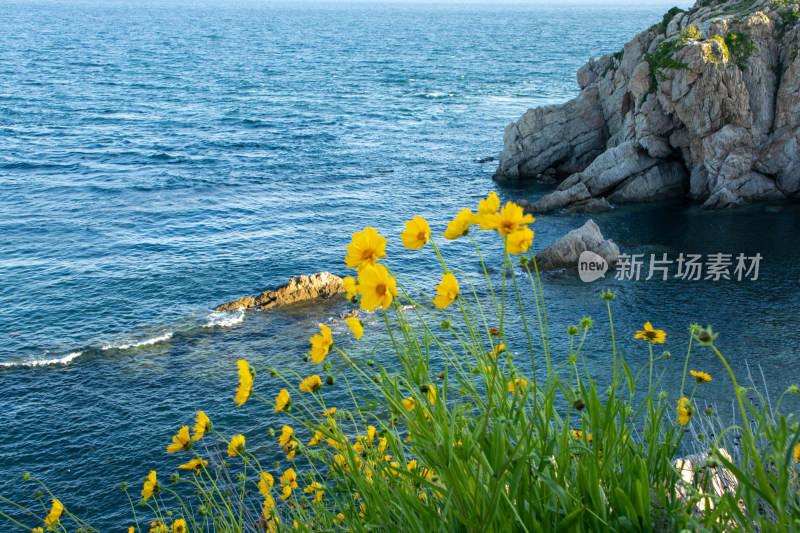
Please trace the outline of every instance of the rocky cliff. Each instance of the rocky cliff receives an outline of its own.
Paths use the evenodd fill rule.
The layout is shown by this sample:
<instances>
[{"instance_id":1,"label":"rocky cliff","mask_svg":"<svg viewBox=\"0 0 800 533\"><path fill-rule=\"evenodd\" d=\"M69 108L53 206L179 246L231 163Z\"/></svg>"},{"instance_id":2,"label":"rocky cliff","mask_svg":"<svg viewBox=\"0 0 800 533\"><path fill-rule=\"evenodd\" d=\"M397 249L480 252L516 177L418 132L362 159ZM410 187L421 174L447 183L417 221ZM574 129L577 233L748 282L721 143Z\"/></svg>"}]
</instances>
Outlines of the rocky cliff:
<instances>
[{"instance_id":1,"label":"rocky cliff","mask_svg":"<svg viewBox=\"0 0 800 533\"><path fill-rule=\"evenodd\" d=\"M674 7L665 15L662 22L639 34L618 53L591 60L577 72L580 94L566 104L532 109L506 128L495 180L541 179L544 174L561 180L556 190L533 204L532 210L541 212L568 207L600 196L614 203L651 201L687 195L714 209L761 201L800 197L800 2L783 0L699 1L687 12Z\"/></svg>"}]
</instances>

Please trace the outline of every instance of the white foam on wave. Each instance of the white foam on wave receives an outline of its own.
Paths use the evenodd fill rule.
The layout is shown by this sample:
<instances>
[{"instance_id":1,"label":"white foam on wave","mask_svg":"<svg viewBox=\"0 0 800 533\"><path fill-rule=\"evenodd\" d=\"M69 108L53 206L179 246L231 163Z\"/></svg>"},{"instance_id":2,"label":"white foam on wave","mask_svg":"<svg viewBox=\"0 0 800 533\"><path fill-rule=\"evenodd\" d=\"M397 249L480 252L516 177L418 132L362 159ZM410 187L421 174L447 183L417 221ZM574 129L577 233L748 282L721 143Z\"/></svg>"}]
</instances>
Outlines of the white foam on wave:
<instances>
[{"instance_id":1,"label":"white foam on wave","mask_svg":"<svg viewBox=\"0 0 800 533\"><path fill-rule=\"evenodd\" d=\"M173 336L173 331L169 331L161 335L136 342L131 342L117 345L109 344L103 346L101 350L108 350L113 349L124 350L144 346L151 345L168 340Z\"/></svg>"},{"instance_id":2,"label":"white foam on wave","mask_svg":"<svg viewBox=\"0 0 800 533\"><path fill-rule=\"evenodd\" d=\"M214 311L209 314L207 322L203 327L229 327L234 326L242 322L244 318L244 311L240 309L240 310L232 312L222 311Z\"/></svg>"},{"instance_id":3,"label":"white foam on wave","mask_svg":"<svg viewBox=\"0 0 800 533\"><path fill-rule=\"evenodd\" d=\"M8 362L0 362L0 367L14 368L33 367L56 365L66 365L82 354L82 352L79 351L68 354L62 357L53 359L33 359L28 361Z\"/></svg>"}]
</instances>

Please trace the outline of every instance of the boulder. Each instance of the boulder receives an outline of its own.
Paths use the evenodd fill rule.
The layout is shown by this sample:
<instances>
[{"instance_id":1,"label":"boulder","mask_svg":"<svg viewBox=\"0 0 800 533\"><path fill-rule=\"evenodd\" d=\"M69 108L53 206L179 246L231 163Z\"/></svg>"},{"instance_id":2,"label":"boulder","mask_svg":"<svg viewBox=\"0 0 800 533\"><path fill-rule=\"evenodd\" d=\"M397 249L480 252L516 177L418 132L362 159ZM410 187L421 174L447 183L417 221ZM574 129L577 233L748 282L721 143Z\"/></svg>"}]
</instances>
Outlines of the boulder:
<instances>
[{"instance_id":1,"label":"boulder","mask_svg":"<svg viewBox=\"0 0 800 533\"><path fill-rule=\"evenodd\" d=\"M692 9L677 14L665 25L656 25L640 33L615 54L587 62L578 72L579 96L563 104L532 109L506 128L495 180L513 180L543 177L550 168L558 177L569 176L552 194L533 205L532 211L541 212L567 208L590 197L607 197L613 202L648 202L682 194L703 202L705 208L731 207L755 202L800 197L800 53L800 26L795 3L755 0L746 4L735 0L699 1ZM679 32L690 25L701 30L701 38L683 40Z\"/></svg>"},{"instance_id":2,"label":"boulder","mask_svg":"<svg viewBox=\"0 0 800 533\"><path fill-rule=\"evenodd\" d=\"M287 284L273 290L267 290L255 297L247 297L217 306L216 311L223 311L241 308L256 308L267 309L305 300L320 298L329 298L336 294L345 290L343 280L339 277L328 272L321 272L308 276L303 275L290 278Z\"/></svg>"},{"instance_id":3,"label":"boulder","mask_svg":"<svg viewBox=\"0 0 800 533\"><path fill-rule=\"evenodd\" d=\"M610 239L605 239L596 223L590 219L580 228L571 231L566 235L541 251L536 256L536 263L539 271L558 270L577 267L580 254L585 251L591 251L601 256L612 266L618 261L620 253L619 247Z\"/></svg>"}]
</instances>

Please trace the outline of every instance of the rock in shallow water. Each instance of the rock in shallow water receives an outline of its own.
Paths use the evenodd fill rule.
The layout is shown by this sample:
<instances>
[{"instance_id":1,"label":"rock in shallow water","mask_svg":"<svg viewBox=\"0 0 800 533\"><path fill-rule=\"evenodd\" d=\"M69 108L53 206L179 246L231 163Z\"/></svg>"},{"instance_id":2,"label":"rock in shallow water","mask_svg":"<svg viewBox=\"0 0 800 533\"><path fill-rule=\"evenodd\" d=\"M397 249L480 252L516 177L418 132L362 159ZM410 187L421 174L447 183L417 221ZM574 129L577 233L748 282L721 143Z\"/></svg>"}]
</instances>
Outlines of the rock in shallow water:
<instances>
[{"instance_id":1,"label":"rock in shallow water","mask_svg":"<svg viewBox=\"0 0 800 533\"><path fill-rule=\"evenodd\" d=\"M246 297L220 305L215 309L220 312L242 308L250 308L257 307L261 309L268 309L300 301L318 298L329 298L334 295L345 290L343 280L339 277L328 272L320 272L309 276L302 275L290 278L287 284L274 290L268 290L255 297Z\"/></svg>"},{"instance_id":2,"label":"rock in shallow water","mask_svg":"<svg viewBox=\"0 0 800 533\"><path fill-rule=\"evenodd\" d=\"M591 251L601 256L612 266L618 261L620 253L619 247L610 239L605 239L596 223L590 219L580 228L571 231L566 235L541 251L536 256L536 263L539 271L557 270L577 267L580 254L585 251Z\"/></svg>"}]
</instances>

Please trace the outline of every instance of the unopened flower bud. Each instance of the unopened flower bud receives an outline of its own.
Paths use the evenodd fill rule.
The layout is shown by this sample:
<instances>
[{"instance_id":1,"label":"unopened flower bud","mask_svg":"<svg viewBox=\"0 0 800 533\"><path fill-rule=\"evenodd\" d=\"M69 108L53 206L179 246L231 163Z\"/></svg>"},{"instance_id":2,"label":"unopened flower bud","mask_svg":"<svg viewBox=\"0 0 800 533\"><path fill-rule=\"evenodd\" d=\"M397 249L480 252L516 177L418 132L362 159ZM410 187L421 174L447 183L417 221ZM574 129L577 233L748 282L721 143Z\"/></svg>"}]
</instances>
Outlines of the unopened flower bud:
<instances>
[{"instance_id":1,"label":"unopened flower bud","mask_svg":"<svg viewBox=\"0 0 800 533\"><path fill-rule=\"evenodd\" d=\"M449 329L451 325L450 321L446 320L444 320L443 322L442 320L441 326L443 330L447 330Z\"/></svg>"},{"instance_id":2,"label":"unopened flower bud","mask_svg":"<svg viewBox=\"0 0 800 533\"><path fill-rule=\"evenodd\" d=\"M438 379L444 379L445 375L445 373L443 371L438 374Z\"/></svg>"},{"instance_id":3,"label":"unopened flower bud","mask_svg":"<svg viewBox=\"0 0 800 533\"><path fill-rule=\"evenodd\" d=\"M667 360L671 359L671 353L668 351L664 351L662 354L662 358L665 360Z\"/></svg>"},{"instance_id":4,"label":"unopened flower bud","mask_svg":"<svg viewBox=\"0 0 800 533\"><path fill-rule=\"evenodd\" d=\"M587 406L583 400L584 399L579 399L574 402L573 406L576 410L581 411Z\"/></svg>"},{"instance_id":5,"label":"unopened flower bud","mask_svg":"<svg viewBox=\"0 0 800 533\"><path fill-rule=\"evenodd\" d=\"M27 472L22 475L22 479L23 481L27 481L31 478L30 473Z\"/></svg>"},{"instance_id":6,"label":"unopened flower bud","mask_svg":"<svg viewBox=\"0 0 800 533\"><path fill-rule=\"evenodd\" d=\"M175 484L179 482L180 478L179 474L175 473L170 477L170 481L174 484Z\"/></svg>"},{"instance_id":7,"label":"unopened flower bud","mask_svg":"<svg viewBox=\"0 0 800 533\"><path fill-rule=\"evenodd\" d=\"M430 390L429 389L428 385L421 385L419 389L421 393L425 394L426 393Z\"/></svg>"},{"instance_id":8,"label":"unopened flower bud","mask_svg":"<svg viewBox=\"0 0 800 533\"><path fill-rule=\"evenodd\" d=\"M335 379L334 376L330 375L329 374L326 378L326 384L328 385L332 385L335 383Z\"/></svg>"},{"instance_id":9,"label":"unopened flower bud","mask_svg":"<svg viewBox=\"0 0 800 533\"><path fill-rule=\"evenodd\" d=\"M272 438L273 437L275 436L275 430L273 428L269 428L267 434L268 432L268 436Z\"/></svg>"}]
</instances>

